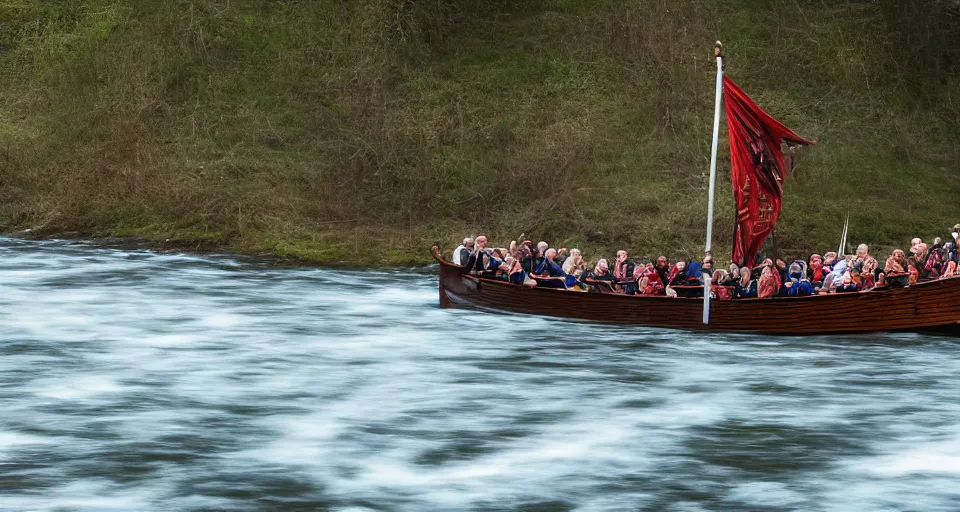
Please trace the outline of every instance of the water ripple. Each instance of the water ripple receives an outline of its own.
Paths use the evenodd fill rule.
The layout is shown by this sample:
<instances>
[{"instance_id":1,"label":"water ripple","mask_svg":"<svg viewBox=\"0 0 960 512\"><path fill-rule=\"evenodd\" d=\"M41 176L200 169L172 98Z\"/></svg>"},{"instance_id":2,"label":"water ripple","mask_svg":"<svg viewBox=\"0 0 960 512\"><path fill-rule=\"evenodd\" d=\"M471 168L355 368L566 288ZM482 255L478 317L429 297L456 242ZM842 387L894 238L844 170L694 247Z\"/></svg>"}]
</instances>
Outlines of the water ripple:
<instances>
[{"instance_id":1,"label":"water ripple","mask_svg":"<svg viewBox=\"0 0 960 512\"><path fill-rule=\"evenodd\" d=\"M955 510L960 498L959 346L952 339L911 334L776 339L582 324L562 320L437 309L436 279L430 270L360 271L277 267L268 262L221 255L195 256L63 241L0 240L0 510L322 510L345 511L429 510L620 511Z\"/></svg>"}]
</instances>

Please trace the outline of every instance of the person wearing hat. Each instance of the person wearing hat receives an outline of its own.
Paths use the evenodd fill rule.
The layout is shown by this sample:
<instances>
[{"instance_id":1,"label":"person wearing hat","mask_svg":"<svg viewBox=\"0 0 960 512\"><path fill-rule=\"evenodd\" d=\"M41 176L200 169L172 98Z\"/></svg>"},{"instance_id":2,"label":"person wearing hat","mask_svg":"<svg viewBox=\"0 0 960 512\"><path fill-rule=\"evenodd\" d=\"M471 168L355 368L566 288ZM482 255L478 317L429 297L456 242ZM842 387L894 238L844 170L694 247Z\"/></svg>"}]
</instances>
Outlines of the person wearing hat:
<instances>
[{"instance_id":1,"label":"person wearing hat","mask_svg":"<svg viewBox=\"0 0 960 512\"><path fill-rule=\"evenodd\" d=\"M914 238L911 242L911 247L909 251L911 255L908 258L908 271L910 275L909 283L914 284L919 280L925 278L925 269L928 253L928 246L919 238Z\"/></svg>"}]
</instances>

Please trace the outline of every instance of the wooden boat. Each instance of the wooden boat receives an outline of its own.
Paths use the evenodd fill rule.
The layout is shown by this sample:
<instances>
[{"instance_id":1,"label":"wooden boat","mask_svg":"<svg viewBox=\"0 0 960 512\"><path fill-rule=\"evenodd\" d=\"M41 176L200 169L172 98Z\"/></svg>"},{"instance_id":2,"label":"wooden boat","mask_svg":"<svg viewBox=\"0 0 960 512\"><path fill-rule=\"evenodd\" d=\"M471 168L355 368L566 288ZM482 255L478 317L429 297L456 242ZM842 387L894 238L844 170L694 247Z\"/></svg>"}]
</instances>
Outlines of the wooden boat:
<instances>
[{"instance_id":1,"label":"wooden boat","mask_svg":"<svg viewBox=\"0 0 960 512\"><path fill-rule=\"evenodd\" d=\"M949 278L922 282L907 288L888 288L852 293L843 293L805 297L779 297L760 299L710 300L710 324L702 323L703 299L659 296L633 296L542 288L527 288L496 280L481 278L464 272L464 268L445 260L435 245L431 250L440 267L439 291L441 308L470 308L571 318L606 323L725 332L763 333L781 335L855 333L867 332L940 330L951 333L960 333L960 278Z\"/></svg>"},{"instance_id":2,"label":"wooden boat","mask_svg":"<svg viewBox=\"0 0 960 512\"><path fill-rule=\"evenodd\" d=\"M938 329L955 334L960 332L960 278L932 280L907 287L888 287L859 292L809 296L724 300L689 297L631 296L611 293L593 293L536 287L528 288L464 273L464 268L445 261L435 245L432 254L440 265L440 303L442 307L468 307L555 316L603 322L712 331L781 334L816 334ZM785 164L781 145L802 146L813 145L815 141L803 139L761 109L728 77L723 76L722 45L718 41L715 51L717 66L716 96L708 200L705 254L711 254L711 244L721 102L725 102L731 157L731 181L735 195L736 217L732 261L751 268L765 239L772 231L782 203L783 183L790 170ZM845 226L838 254L843 257L847 231ZM710 286L710 274L703 277Z\"/></svg>"}]
</instances>

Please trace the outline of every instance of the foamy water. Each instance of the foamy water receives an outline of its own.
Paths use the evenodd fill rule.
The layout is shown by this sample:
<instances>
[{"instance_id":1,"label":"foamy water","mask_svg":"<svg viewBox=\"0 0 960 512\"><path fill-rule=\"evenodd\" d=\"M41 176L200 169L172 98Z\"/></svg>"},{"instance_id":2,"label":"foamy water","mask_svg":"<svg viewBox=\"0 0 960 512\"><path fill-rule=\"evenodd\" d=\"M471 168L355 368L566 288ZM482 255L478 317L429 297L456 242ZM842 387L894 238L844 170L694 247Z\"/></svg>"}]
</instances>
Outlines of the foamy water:
<instances>
[{"instance_id":1,"label":"foamy water","mask_svg":"<svg viewBox=\"0 0 960 512\"><path fill-rule=\"evenodd\" d=\"M705 335L674 331L589 325L542 318L437 309L436 276L430 270L360 271L277 267L268 262L219 256L199 257L60 241L38 242L0 238L0 510L259 510L412 511L507 510L546 511L883 510L954 511L960 509L960 349L956 339L907 334L808 338Z\"/></svg>"}]
</instances>

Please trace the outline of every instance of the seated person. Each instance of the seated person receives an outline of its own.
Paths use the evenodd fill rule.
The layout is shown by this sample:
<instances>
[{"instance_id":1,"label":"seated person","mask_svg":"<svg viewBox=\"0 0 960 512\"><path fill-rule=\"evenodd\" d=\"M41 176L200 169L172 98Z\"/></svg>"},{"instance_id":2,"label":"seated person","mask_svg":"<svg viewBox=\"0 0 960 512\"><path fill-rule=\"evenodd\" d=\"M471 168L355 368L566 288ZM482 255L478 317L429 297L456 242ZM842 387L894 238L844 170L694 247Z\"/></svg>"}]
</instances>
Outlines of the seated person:
<instances>
[{"instance_id":1,"label":"seated person","mask_svg":"<svg viewBox=\"0 0 960 512\"><path fill-rule=\"evenodd\" d=\"M957 262L953 261L948 261L945 267L944 274L943 272L942 278L957 277L960 273L958 270L958 266Z\"/></svg>"},{"instance_id":2,"label":"seated person","mask_svg":"<svg viewBox=\"0 0 960 512\"><path fill-rule=\"evenodd\" d=\"M665 285L669 283L671 269L667 257L660 255L656 260L654 266L655 269L658 274L660 281Z\"/></svg>"},{"instance_id":3,"label":"seated person","mask_svg":"<svg viewBox=\"0 0 960 512\"><path fill-rule=\"evenodd\" d=\"M703 272L702 263L694 261L688 264L687 269L686 285L691 286L702 286Z\"/></svg>"},{"instance_id":4,"label":"seated person","mask_svg":"<svg viewBox=\"0 0 960 512\"><path fill-rule=\"evenodd\" d=\"M600 258L594 268L587 276L588 279L599 281L610 281L614 278L609 270L608 262L606 259Z\"/></svg>"},{"instance_id":5,"label":"seated person","mask_svg":"<svg viewBox=\"0 0 960 512\"><path fill-rule=\"evenodd\" d=\"M871 257L862 264L861 275L862 282L861 289L866 290L872 289L876 287L876 281L878 276L877 261Z\"/></svg>"},{"instance_id":6,"label":"seated person","mask_svg":"<svg viewBox=\"0 0 960 512\"><path fill-rule=\"evenodd\" d=\"M463 266L473 251L474 243L474 239L471 237L467 237L463 239L462 244L453 251L452 258L452 263Z\"/></svg>"},{"instance_id":7,"label":"seated person","mask_svg":"<svg viewBox=\"0 0 960 512\"><path fill-rule=\"evenodd\" d=\"M933 246L929 249L927 259L924 266L925 275L927 279L939 278L943 273L945 269L946 253L941 238L935 238Z\"/></svg>"},{"instance_id":8,"label":"seated person","mask_svg":"<svg viewBox=\"0 0 960 512\"><path fill-rule=\"evenodd\" d=\"M904 251L896 249L886 261L884 268L885 284L892 287L902 287L908 284L908 273L906 269L907 261Z\"/></svg>"},{"instance_id":9,"label":"seated person","mask_svg":"<svg viewBox=\"0 0 960 512\"><path fill-rule=\"evenodd\" d=\"M501 249L495 249L486 256L484 257L484 269L482 273L482 277L493 278L497 278L502 272L501 268L504 262L504 256Z\"/></svg>"},{"instance_id":10,"label":"seated person","mask_svg":"<svg viewBox=\"0 0 960 512\"><path fill-rule=\"evenodd\" d=\"M713 259L711 254L707 253L704 258L701 264L700 268L703 275L710 275L712 279L714 272L713 263ZM701 277L701 281L703 280Z\"/></svg>"},{"instance_id":11,"label":"seated person","mask_svg":"<svg viewBox=\"0 0 960 512\"><path fill-rule=\"evenodd\" d=\"M520 244L517 250L518 254L519 262L527 274L533 274L540 262L540 255L538 254L533 246L531 241L527 240Z\"/></svg>"},{"instance_id":12,"label":"seated person","mask_svg":"<svg viewBox=\"0 0 960 512\"><path fill-rule=\"evenodd\" d=\"M600 259L592 271L587 274L585 280L588 284L594 286L594 291L601 291L606 293L610 293L614 292L613 282L614 280L612 274L609 269L608 261L605 259Z\"/></svg>"},{"instance_id":13,"label":"seated person","mask_svg":"<svg viewBox=\"0 0 960 512\"><path fill-rule=\"evenodd\" d=\"M731 264L728 271L725 274L724 282L718 283L722 286L735 286L739 280L740 276L740 271L739 267L735 264Z\"/></svg>"},{"instance_id":14,"label":"seated person","mask_svg":"<svg viewBox=\"0 0 960 512\"><path fill-rule=\"evenodd\" d=\"M556 288L567 288L566 277L560 264L555 261L557 253L555 249L550 248L545 251L545 256L532 276L542 286Z\"/></svg>"},{"instance_id":15,"label":"seated person","mask_svg":"<svg viewBox=\"0 0 960 512\"><path fill-rule=\"evenodd\" d=\"M536 247L533 251L534 259L534 264L531 273L532 274L536 273L536 270L542 265L547 249L549 249L549 245L544 241L542 241L537 243Z\"/></svg>"},{"instance_id":16,"label":"seated person","mask_svg":"<svg viewBox=\"0 0 960 512\"><path fill-rule=\"evenodd\" d=\"M832 271L835 264L836 264L838 256L836 252L829 252L825 253L823 260L823 265L826 269L827 273L828 272Z\"/></svg>"},{"instance_id":17,"label":"seated person","mask_svg":"<svg viewBox=\"0 0 960 512\"><path fill-rule=\"evenodd\" d=\"M634 294L636 289L634 277L635 263L629 259L627 251L623 250L618 250L612 273L615 282L624 287L627 294Z\"/></svg>"},{"instance_id":18,"label":"seated person","mask_svg":"<svg viewBox=\"0 0 960 512\"><path fill-rule=\"evenodd\" d=\"M818 254L813 254L810 258L808 267L807 268L807 278L816 289L822 285L825 276L829 273L830 269L825 268L822 257Z\"/></svg>"},{"instance_id":19,"label":"seated person","mask_svg":"<svg viewBox=\"0 0 960 512\"><path fill-rule=\"evenodd\" d=\"M781 284L781 292L782 290L782 284L787 278L789 271L786 264L783 260L778 258L774 263L774 269L778 274L779 281Z\"/></svg>"},{"instance_id":20,"label":"seated person","mask_svg":"<svg viewBox=\"0 0 960 512\"><path fill-rule=\"evenodd\" d=\"M842 282L836 289L836 293L846 293L860 291L857 283L854 279L853 274L858 273L857 278L859 278L859 273L855 268L843 273Z\"/></svg>"},{"instance_id":21,"label":"seated person","mask_svg":"<svg viewBox=\"0 0 960 512\"><path fill-rule=\"evenodd\" d=\"M565 274L573 275L578 278L582 277L586 270L586 265L582 257L582 255L579 249L574 248L570 250L570 254L562 264L562 269Z\"/></svg>"},{"instance_id":22,"label":"seated person","mask_svg":"<svg viewBox=\"0 0 960 512\"><path fill-rule=\"evenodd\" d=\"M945 246L948 250L947 255L948 253L947 261L952 261L960 265L960 254L958 254L958 249L960 242L960 224L954 225L954 227L950 237L947 240Z\"/></svg>"},{"instance_id":23,"label":"seated person","mask_svg":"<svg viewBox=\"0 0 960 512\"><path fill-rule=\"evenodd\" d=\"M685 285L687 280L687 266L686 261L680 260L670 270L668 280L667 282L669 286L681 285Z\"/></svg>"},{"instance_id":24,"label":"seated person","mask_svg":"<svg viewBox=\"0 0 960 512\"><path fill-rule=\"evenodd\" d=\"M703 297L703 272L701 262L696 261L688 263L686 271L686 276L685 280L674 285L674 289L680 297Z\"/></svg>"},{"instance_id":25,"label":"seated person","mask_svg":"<svg viewBox=\"0 0 960 512\"><path fill-rule=\"evenodd\" d=\"M507 278L510 283L520 286L531 287L535 287L538 283L533 279L531 279L518 260L508 257L508 260L504 262L507 264L508 272Z\"/></svg>"},{"instance_id":26,"label":"seated person","mask_svg":"<svg viewBox=\"0 0 960 512\"><path fill-rule=\"evenodd\" d=\"M737 284L734 291L734 298L755 298L758 296L757 285L757 281L752 279L752 273L750 267L742 267L740 270L740 280Z\"/></svg>"},{"instance_id":27,"label":"seated person","mask_svg":"<svg viewBox=\"0 0 960 512\"><path fill-rule=\"evenodd\" d=\"M787 279L784 283L785 295L792 297L801 297L813 295L814 287L807 277L807 274L804 262L801 260L796 260L789 266Z\"/></svg>"},{"instance_id":28,"label":"seated person","mask_svg":"<svg viewBox=\"0 0 960 512\"><path fill-rule=\"evenodd\" d=\"M660 296L664 295L665 291L664 285L659 276L655 268L652 265L647 267L644 272L642 272L638 280L638 287L637 294L639 295L652 296Z\"/></svg>"},{"instance_id":29,"label":"seated person","mask_svg":"<svg viewBox=\"0 0 960 512\"><path fill-rule=\"evenodd\" d=\"M869 254L869 246L866 244L860 244L857 248L855 257L853 261L853 266L862 272L864 265L871 264L875 269L878 265L878 261Z\"/></svg>"},{"instance_id":30,"label":"seated person","mask_svg":"<svg viewBox=\"0 0 960 512\"><path fill-rule=\"evenodd\" d=\"M775 268L771 261L770 263L764 265L758 285L758 297L763 298L767 298L776 296L780 289L780 283L779 274L775 269Z\"/></svg>"},{"instance_id":31,"label":"seated person","mask_svg":"<svg viewBox=\"0 0 960 512\"><path fill-rule=\"evenodd\" d=\"M930 274L926 269L926 265L928 257L928 246L918 238L915 238L910 249L911 256L907 260L907 271L910 276L908 282L912 284L922 279L930 279Z\"/></svg>"},{"instance_id":32,"label":"seated person","mask_svg":"<svg viewBox=\"0 0 960 512\"><path fill-rule=\"evenodd\" d=\"M473 252L468 256L466 261L463 260L463 256L461 256L461 261L464 265L465 269L467 269L471 272L481 273L485 271L488 265L489 256L493 252L487 248L487 237L481 236L476 237Z\"/></svg>"},{"instance_id":33,"label":"seated person","mask_svg":"<svg viewBox=\"0 0 960 512\"><path fill-rule=\"evenodd\" d=\"M729 272L723 269L719 269L714 272L711 282L711 297L714 298L723 300L732 298L733 295L732 286L722 284L730 281Z\"/></svg>"}]
</instances>

